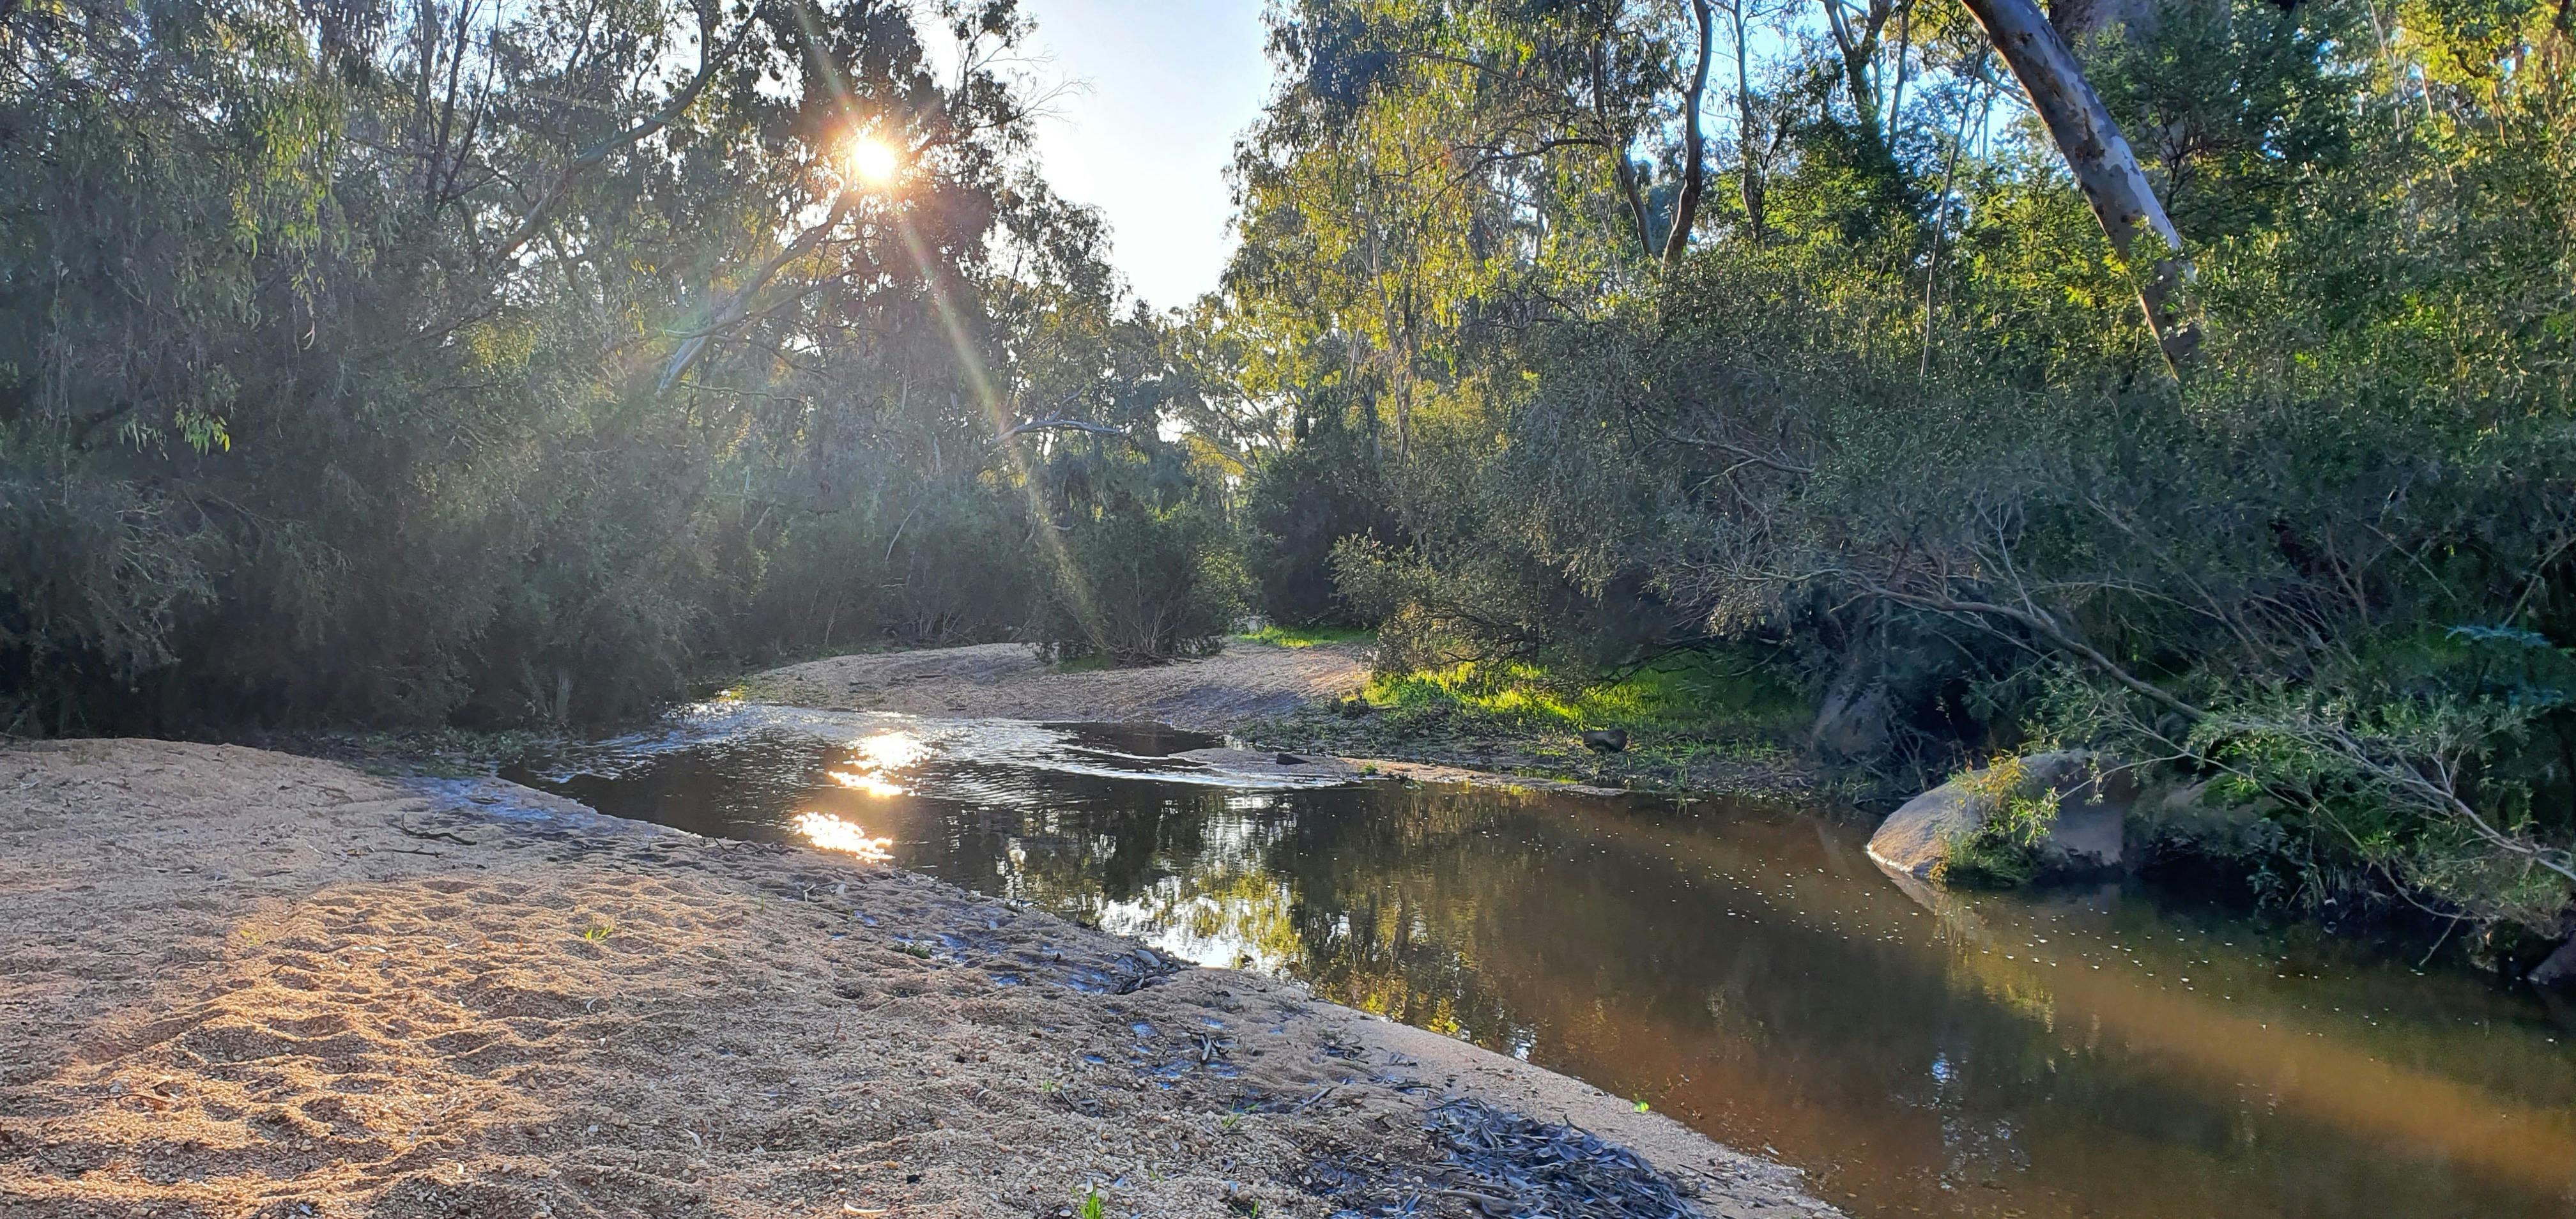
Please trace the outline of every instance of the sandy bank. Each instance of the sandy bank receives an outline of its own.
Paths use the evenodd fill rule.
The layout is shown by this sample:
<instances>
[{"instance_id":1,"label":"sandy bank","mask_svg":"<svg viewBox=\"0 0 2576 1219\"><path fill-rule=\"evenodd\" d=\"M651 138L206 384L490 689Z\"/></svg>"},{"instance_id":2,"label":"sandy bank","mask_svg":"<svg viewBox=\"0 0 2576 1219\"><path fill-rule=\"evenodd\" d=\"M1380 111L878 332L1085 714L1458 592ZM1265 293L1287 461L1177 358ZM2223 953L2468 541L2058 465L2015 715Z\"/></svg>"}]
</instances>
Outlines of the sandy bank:
<instances>
[{"instance_id":1,"label":"sandy bank","mask_svg":"<svg viewBox=\"0 0 2576 1219\"><path fill-rule=\"evenodd\" d=\"M1308 703L1342 698L1359 690L1370 674L1370 651L1361 645L1333 645L1294 649L1234 640L1217 656L1148 667L1059 672L1039 663L1026 645L1000 644L841 656L772 670L749 679L743 693L754 700L831 710L890 711L929 716L1010 718L1034 720L1155 722L1220 733L1254 717L1284 714Z\"/></svg>"},{"instance_id":2,"label":"sandy bank","mask_svg":"<svg viewBox=\"0 0 2576 1219\"><path fill-rule=\"evenodd\" d=\"M1368 680L1373 652L1359 643L1290 648L1237 640L1213 657L1142 668L1054 671L1039 663L1025 645L1001 644L842 656L771 670L745 680L741 693L755 701L827 710L888 711L935 717L989 717L1048 721L1153 722L1223 734L1257 721L1267 723L1356 694ZM1315 767L1353 776L1363 773L1428 782L1537 787L1597 794L1618 794L1620 789L1472 768L1438 760L1400 760L1374 756L1337 756L1318 750L1310 755ZM1262 770L1254 750L1226 759L1233 769ZM1302 767L1289 773L1312 777L1320 771Z\"/></svg>"},{"instance_id":3,"label":"sandy bank","mask_svg":"<svg viewBox=\"0 0 2576 1219\"><path fill-rule=\"evenodd\" d=\"M0 748L0 1196L12 1216L845 1216L1054 1215L1095 1182L1111 1215L1323 1215L1418 1200L1422 1214L1474 1215L1515 1190L1458 1162L1437 1132L1460 1121L1456 1095L1596 1132L1639 1153L1714 1216L1823 1215L1786 1170L1723 1150L1667 1120L1528 1065L1316 1001L1297 988L1227 971L1170 968L1124 941L846 855L715 841L606 818L507 784L399 786L320 761L230 747L115 740Z\"/></svg>"}]
</instances>

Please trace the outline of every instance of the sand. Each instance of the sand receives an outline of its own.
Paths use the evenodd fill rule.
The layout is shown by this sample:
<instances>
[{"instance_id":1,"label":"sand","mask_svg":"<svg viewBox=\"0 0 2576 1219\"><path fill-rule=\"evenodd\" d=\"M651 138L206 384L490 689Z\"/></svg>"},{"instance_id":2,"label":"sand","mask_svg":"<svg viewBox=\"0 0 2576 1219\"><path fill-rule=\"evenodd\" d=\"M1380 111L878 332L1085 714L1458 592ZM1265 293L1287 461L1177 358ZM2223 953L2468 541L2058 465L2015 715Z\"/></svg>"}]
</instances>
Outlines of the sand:
<instances>
[{"instance_id":1,"label":"sand","mask_svg":"<svg viewBox=\"0 0 2576 1219\"><path fill-rule=\"evenodd\" d=\"M1787 1169L1722 1149L1664 1118L1526 1064L1317 1001L1296 986L1229 971L1172 968L1128 942L886 866L815 850L729 843L614 819L502 782L396 784L322 761L225 746L101 740L0 747L0 1215L17 1216L509 1216L1058 1216L1096 1186L1108 1216L1324 1216L1373 1190L1421 1197L1420 1215L1478 1215L1499 1187L1460 1176L1423 1134L1426 1110L1458 1094L1593 1131L1642 1155L1718 1217L1826 1214Z\"/></svg>"},{"instance_id":2,"label":"sand","mask_svg":"<svg viewBox=\"0 0 2576 1219\"><path fill-rule=\"evenodd\" d=\"M1370 677L1374 649L1356 643L1292 648L1235 640L1216 656L1141 668L1059 671L1040 664L1026 645L1000 644L850 655L774 669L746 679L738 693L747 700L823 710L896 712L926 716L1163 724L1220 734L1357 694ZM1313 751L1296 753L1306 762L1278 773L1301 777L1377 775L1425 782L1545 789L1596 795L1622 794L1620 788L1465 767L1434 760L1408 760ZM1269 772L1277 750L1204 750L1182 755L1245 773Z\"/></svg>"},{"instance_id":3,"label":"sand","mask_svg":"<svg viewBox=\"0 0 2576 1219\"><path fill-rule=\"evenodd\" d=\"M1355 694L1369 678L1373 651L1357 643L1290 648L1232 640L1213 657L1136 668L1058 671L1041 664L1027 645L1000 644L841 656L772 670L747 680L742 694L752 700L831 710L890 711L932 716L1073 721L1153 722L1220 733L1254 717L1286 714L1302 706Z\"/></svg>"}]
</instances>

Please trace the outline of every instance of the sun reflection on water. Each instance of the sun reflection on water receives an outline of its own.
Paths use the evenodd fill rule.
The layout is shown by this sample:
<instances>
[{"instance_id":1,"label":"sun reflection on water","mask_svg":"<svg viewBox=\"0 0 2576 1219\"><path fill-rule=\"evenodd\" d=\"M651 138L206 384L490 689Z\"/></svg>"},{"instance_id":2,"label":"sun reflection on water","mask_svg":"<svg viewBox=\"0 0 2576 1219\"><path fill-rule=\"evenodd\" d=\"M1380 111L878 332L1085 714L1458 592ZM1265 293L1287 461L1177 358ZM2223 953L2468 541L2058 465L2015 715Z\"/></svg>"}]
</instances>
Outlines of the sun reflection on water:
<instances>
[{"instance_id":1,"label":"sun reflection on water","mask_svg":"<svg viewBox=\"0 0 2576 1219\"><path fill-rule=\"evenodd\" d=\"M906 790L903 786L877 775L838 770L829 772L831 779L839 785L871 795L885 797L905 794Z\"/></svg>"},{"instance_id":2,"label":"sun reflection on water","mask_svg":"<svg viewBox=\"0 0 2576 1219\"><path fill-rule=\"evenodd\" d=\"M862 826L828 813L809 811L796 814L790 824L816 847L847 852L869 861L891 860L891 838L869 836Z\"/></svg>"},{"instance_id":3,"label":"sun reflection on water","mask_svg":"<svg viewBox=\"0 0 2576 1219\"><path fill-rule=\"evenodd\" d=\"M863 764L879 770L897 770L907 767L920 760L926 752L926 745L918 738L902 731L886 731L853 742L851 747L857 751Z\"/></svg>"},{"instance_id":4,"label":"sun reflection on water","mask_svg":"<svg viewBox=\"0 0 2576 1219\"><path fill-rule=\"evenodd\" d=\"M906 794L907 788L893 779L892 774L921 760L928 752L925 743L913 735L899 731L888 731L851 741L848 747L854 752L848 763L856 769L827 771L829 778L838 785L873 796L888 797Z\"/></svg>"}]
</instances>

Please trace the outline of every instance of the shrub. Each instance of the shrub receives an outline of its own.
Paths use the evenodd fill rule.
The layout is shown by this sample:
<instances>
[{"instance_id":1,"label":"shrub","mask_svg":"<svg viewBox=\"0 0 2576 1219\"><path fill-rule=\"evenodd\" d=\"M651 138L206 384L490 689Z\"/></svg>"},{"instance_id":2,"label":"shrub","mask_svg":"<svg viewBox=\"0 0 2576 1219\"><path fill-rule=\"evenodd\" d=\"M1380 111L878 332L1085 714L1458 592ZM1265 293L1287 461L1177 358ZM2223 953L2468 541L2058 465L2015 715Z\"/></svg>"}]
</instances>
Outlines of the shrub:
<instances>
[{"instance_id":1,"label":"shrub","mask_svg":"<svg viewBox=\"0 0 2576 1219\"><path fill-rule=\"evenodd\" d=\"M2020 757L2011 757L1957 779L1972 797L1985 805L1985 816L1974 829L1944 836L1933 877L1943 883L1968 887L2017 887L2038 878L2044 868L2043 850L2056 823L2062 792L2041 786Z\"/></svg>"},{"instance_id":2,"label":"shrub","mask_svg":"<svg viewBox=\"0 0 2576 1219\"><path fill-rule=\"evenodd\" d=\"M1054 580L1031 635L1043 654L1056 661L1099 655L1118 663L1147 663L1214 653L1244 616L1247 585L1231 530L1215 507L1194 501L1160 511L1139 501L1082 520L1054 534Z\"/></svg>"}]
</instances>

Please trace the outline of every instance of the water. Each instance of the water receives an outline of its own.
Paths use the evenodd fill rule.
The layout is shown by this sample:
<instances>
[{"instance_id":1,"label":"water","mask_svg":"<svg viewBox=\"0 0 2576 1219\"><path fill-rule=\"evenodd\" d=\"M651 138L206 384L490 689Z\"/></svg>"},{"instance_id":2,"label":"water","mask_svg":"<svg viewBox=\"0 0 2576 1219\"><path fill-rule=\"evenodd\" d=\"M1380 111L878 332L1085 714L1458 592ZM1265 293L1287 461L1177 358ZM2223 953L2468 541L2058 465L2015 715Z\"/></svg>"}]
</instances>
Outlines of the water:
<instances>
[{"instance_id":1,"label":"water","mask_svg":"<svg viewBox=\"0 0 2576 1219\"><path fill-rule=\"evenodd\" d=\"M613 813L741 839L800 839L795 817L875 839L900 863L988 893L1019 897L1189 959L1305 979L1323 996L1516 1055L1654 1105L1723 1142L1806 1168L1814 1192L1857 1216L2201 1217L2529 1217L2576 1215L2576 1012L2466 976L2411 967L2303 927L2269 928L2132 885L1964 900L1906 892L1866 861L1861 827L1777 807L1369 784L1290 787L1173 758L1211 739L1165 730L940 721L736 707L698 709L665 729L508 774Z\"/></svg>"}]
</instances>

